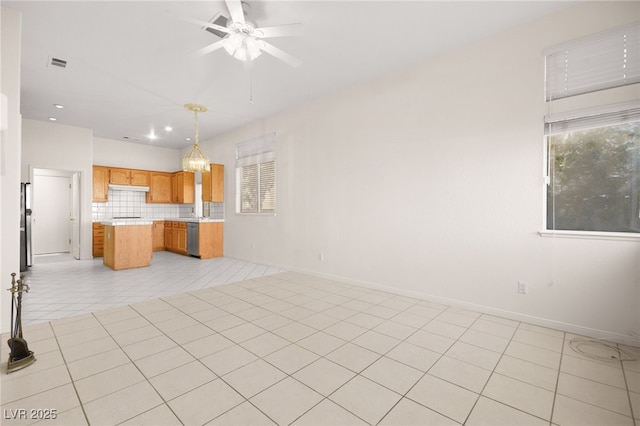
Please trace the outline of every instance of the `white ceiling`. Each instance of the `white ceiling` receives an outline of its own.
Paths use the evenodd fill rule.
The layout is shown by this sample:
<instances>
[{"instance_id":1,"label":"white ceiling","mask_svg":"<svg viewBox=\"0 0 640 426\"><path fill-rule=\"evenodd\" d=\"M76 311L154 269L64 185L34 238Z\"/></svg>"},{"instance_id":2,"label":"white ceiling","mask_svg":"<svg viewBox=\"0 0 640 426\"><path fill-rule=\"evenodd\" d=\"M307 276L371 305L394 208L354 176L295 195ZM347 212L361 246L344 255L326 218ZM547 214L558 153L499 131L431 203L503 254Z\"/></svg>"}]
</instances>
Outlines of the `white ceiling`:
<instances>
[{"instance_id":1,"label":"white ceiling","mask_svg":"<svg viewBox=\"0 0 640 426\"><path fill-rule=\"evenodd\" d=\"M158 146L180 148L192 144L184 139L193 135L193 113L186 111L182 105L194 102L206 105L210 110L199 115L199 135L202 140L350 86L377 78L570 6L576 2L530 1L265 1L249 0L251 8L248 18L261 27L299 22L304 25L304 34L298 37L272 38L268 41L300 59L303 65L296 69L264 53L256 60L251 73L222 49L204 56L194 55L195 51L219 39L199 26L179 19L185 17L208 21L218 12L226 12L226 5L220 1L68 1L2 1L3 6L22 11L22 33L21 112L24 118L45 121L50 117L57 117L57 123L93 129L94 136L119 140L125 137ZM48 65L52 57L69 61L66 69ZM153 130L159 138L152 142L146 137ZM164 132L165 125L174 126L171 133ZM64 105L65 109L55 109L54 104Z\"/></svg>"}]
</instances>

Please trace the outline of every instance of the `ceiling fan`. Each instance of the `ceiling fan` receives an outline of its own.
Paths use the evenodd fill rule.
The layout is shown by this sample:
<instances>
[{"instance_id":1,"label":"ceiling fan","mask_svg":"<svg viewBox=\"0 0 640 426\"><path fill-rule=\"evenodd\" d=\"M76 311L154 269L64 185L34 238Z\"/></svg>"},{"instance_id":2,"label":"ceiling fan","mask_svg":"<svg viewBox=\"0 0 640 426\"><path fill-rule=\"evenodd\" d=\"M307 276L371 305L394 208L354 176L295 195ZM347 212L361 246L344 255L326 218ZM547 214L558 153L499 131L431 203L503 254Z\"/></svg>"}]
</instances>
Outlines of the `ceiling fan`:
<instances>
[{"instance_id":1,"label":"ceiling fan","mask_svg":"<svg viewBox=\"0 0 640 426\"><path fill-rule=\"evenodd\" d=\"M214 51L223 48L232 56L241 61L252 61L265 52L294 67L298 67L302 64L299 59L263 40L266 38L299 35L302 25L298 23L258 28L252 23L246 20L243 5L248 5L240 0L225 0L229 12L230 18L225 26L195 19L185 18L186 20L225 34L223 38L197 51L196 54L206 54Z\"/></svg>"}]
</instances>

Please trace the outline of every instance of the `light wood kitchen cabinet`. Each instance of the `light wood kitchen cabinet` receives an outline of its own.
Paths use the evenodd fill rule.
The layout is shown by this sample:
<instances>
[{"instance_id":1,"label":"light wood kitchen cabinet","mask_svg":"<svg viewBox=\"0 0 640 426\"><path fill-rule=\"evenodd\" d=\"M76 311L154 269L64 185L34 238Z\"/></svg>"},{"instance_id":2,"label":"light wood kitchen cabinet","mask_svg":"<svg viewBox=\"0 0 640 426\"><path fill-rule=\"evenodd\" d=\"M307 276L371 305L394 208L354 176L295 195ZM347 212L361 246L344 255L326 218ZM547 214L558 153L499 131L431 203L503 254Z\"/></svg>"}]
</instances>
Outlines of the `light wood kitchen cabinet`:
<instances>
[{"instance_id":1,"label":"light wood kitchen cabinet","mask_svg":"<svg viewBox=\"0 0 640 426\"><path fill-rule=\"evenodd\" d=\"M131 170L130 177L130 184L137 186L149 186L150 174L148 171L135 170Z\"/></svg>"},{"instance_id":2,"label":"light wood kitchen cabinet","mask_svg":"<svg viewBox=\"0 0 640 426\"><path fill-rule=\"evenodd\" d=\"M166 250L182 254L187 254L187 237L186 222L182 222L166 221L164 234L165 238L164 244Z\"/></svg>"},{"instance_id":3,"label":"light wood kitchen cabinet","mask_svg":"<svg viewBox=\"0 0 640 426\"><path fill-rule=\"evenodd\" d=\"M210 172L202 172L202 201L209 202L224 202L224 165L220 164L210 164Z\"/></svg>"},{"instance_id":4,"label":"light wood kitchen cabinet","mask_svg":"<svg viewBox=\"0 0 640 426\"><path fill-rule=\"evenodd\" d=\"M141 225L105 226L105 240L103 262L104 265L114 270L119 270L149 266L152 258L152 225Z\"/></svg>"},{"instance_id":5,"label":"light wood kitchen cabinet","mask_svg":"<svg viewBox=\"0 0 640 426\"><path fill-rule=\"evenodd\" d=\"M92 225L92 251L93 257L102 257L104 253L104 226L100 223L94 222Z\"/></svg>"},{"instance_id":6,"label":"light wood kitchen cabinet","mask_svg":"<svg viewBox=\"0 0 640 426\"><path fill-rule=\"evenodd\" d=\"M179 171L172 175L172 186L174 190L173 195L173 203L194 203L195 178L195 174L192 172Z\"/></svg>"},{"instance_id":7,"label":"light wood kitchen cabinet","mask_svg":"<svg viewBox=\"0 0 640 426\"><path fill-rule=\"evenodd\" d=\"M201 222L198 227L199 249L199 254L201 259L219 257L223 256L223 222Z\"/></svg>"},{"instance_id":8,"label":"light wood kitchen cabinet","mask_svg":"<svg viewBox=\"0 0 640 426\"><path fill-rule=\"evenodd\" d=\"M125 169L111 168L109 171L109 183L114 184L129 185L129 170Z\"/></svg>"},{"instance_id":9,"label":"light wood kitchen cabinet","mask_svg":"<svg viewBox=\"0 0 640 426\"><path fill-rule=\"evenodd\" d=\"M183 254L187 254L187 231L185 222L173 222L178 225L177 228L173 228L178 230L176 232L174 235L174 246L177 252Z\"/></svg>"},{"instance_id":10,"label":"light wood kitchen cabinet","mask_svg":"<svg viewBox=\"0 0 640 426\"><path fill-rule=\"evenodd\" d=\"M146 203L172 203L172 191L171 179L172 175L170 173L160 172L151 172L149 185L150 189L146 196Z\"/></svg>"},{"instance_id":11,"label":"light wood kitchen cabinet","mask_svg":"<svg viewBox=\"0 0 640 426\"><path fill-rule=\"evenodd\" d=\"M124 185L145 186L149 186L150 174L148 171L131 169L111 168L109 171L109 183L114 184Z\"/></svg>"},{"instance_id":12,"label":"light wood kitchen cabinet","mask_svg":"<svg viewBox=\"0 0 640 426\"><path fill-rule=\"evenodd\" d=\"M107 202L108 200L109 168L101 166L93 166L93 202Z\"/></svg>"},{"instance_id":13,"label":"light wood kitchen cabinet","mask_svg":"<svg viewBox=\"0 0 640 426\"><path fill-rule=\"evenodd\" d=\"M152 237L153 244L153 251L160 251L165 250L165 221L153 221L153 239Z\"/></svg>"},{"instance_id":14,"label":"light wood kitchen cabinet","mask_svg":"<svg viewBox=\"0 0 640 426\"><path fill-rule=\"evenodd\" d=\"M223 257L223 222L200 222L198 225L198 251L200 259L219 257ZM164 228L164 242L166 250L179 254L188 255L187 246L187 222L171 221L165 221Z\"/></svg>"},{"instance_id":15,"label":"light wood kitchen cabinet","mask_svg":"<svg viewBox=\"0 0 640 426\"><path fill-rule=\"evenodd\" d=\"M167 250L171 251L171 247L173 247L173 237L172 226L172 222L170 222L166 221L164 225L164 244L165 250Z\"/></svg>"}]
</instances>

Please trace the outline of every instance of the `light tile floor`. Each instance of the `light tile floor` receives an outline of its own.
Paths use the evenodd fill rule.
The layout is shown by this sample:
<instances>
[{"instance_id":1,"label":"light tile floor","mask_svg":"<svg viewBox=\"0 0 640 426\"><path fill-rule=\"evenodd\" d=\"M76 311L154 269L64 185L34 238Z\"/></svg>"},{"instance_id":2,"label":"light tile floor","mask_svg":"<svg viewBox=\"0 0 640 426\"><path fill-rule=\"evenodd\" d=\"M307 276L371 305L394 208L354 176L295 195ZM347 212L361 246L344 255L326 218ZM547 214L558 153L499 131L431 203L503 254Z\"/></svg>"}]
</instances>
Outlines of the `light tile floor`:
<instances>
[{"instance_id":1,"label":"light tile floor","mask_svg":"<svg viewBox=\"0 0 640 426\"><path fill-rule=\"evenodd\" d=\"M164 251L154 252L150 267L118 271L114 271L104 266L101 258L79 261L74 259L67 253L35 256L33 263L26 274L25 281L30 285L31 291L24 295L25 307L23 317L23 325L34 324L115 307L218 285L231 283L282 272L278 269L229 258L217 258L201 260Z\"/></svg>"},{"instance_id":2,"label":"light tile floor","mask_svg":"<svg viewBox=\"0 0 640 426\"><path fill-rule=\"evenodd\" d=\"M223 279L209 280L210 271L185 276L187 268L208 268L195 259L185 268L156 266L138 271L112 273L93 266L69 277L69 294L83 294L86 306L78 310L105 309L38 323L27 326L24 335L39 360L27 368L6 375L6 344L1 347L3 424L116 425L180 425L367 425L640 425L640 361L597 360L571 349L570 342L580 336L366 288L285 271L266 275L252 269L257 276L225 285ZM223 259L226 279L255 265L238 266L233 259ZM42 282L33 269L33 292L25 296L25 313ZM149 295L157 282L158 293L145 302L130 294L136 286ZM585 346L582 350L607 356L613 353L610 348ZM627 354L638 354L638 348L623 348ZM55 420L37 420L54 412ZM60 292L67 286L54 284ZM64 297L51 303L65 303ZM166 263L174 263L169 254Z\"/></svg>"}]
</instances>

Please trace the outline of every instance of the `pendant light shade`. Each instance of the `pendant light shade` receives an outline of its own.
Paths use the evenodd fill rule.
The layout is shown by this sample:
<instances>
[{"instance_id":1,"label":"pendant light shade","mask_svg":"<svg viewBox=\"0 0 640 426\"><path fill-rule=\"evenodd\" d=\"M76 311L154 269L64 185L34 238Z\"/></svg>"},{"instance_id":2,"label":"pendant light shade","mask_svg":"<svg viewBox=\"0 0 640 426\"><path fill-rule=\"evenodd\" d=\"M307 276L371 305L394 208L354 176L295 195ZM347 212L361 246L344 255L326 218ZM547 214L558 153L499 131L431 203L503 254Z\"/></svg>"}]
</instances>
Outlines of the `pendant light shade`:
<instances>
[{"instance_id":1,"label":"pendant light shade","mask_svg":"<svg viewBox=\"0 0 640 426\"><path fill-rule=\"evenodd\" d=\"M183 171L197 172L210 171L210 161L199 148L198 129L198 113L208 111L205 106L197 104L187 104L183 107L188 110L194 112L194 121L195 141L193 146L189 152L183 157Z\"/></svg>"}]
</instances>

